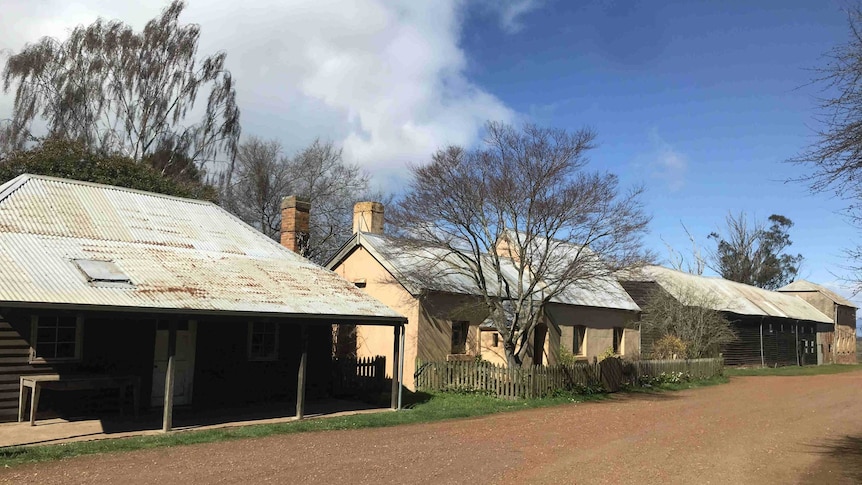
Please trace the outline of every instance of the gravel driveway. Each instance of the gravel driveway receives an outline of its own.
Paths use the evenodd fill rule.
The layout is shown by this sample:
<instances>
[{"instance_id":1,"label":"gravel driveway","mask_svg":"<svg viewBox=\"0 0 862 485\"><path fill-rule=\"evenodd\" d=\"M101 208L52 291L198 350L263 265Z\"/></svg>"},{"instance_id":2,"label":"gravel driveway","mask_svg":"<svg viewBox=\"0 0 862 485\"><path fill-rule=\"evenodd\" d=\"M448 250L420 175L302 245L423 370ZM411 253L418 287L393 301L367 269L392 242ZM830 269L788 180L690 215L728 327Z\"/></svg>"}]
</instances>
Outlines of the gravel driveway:
<instances>
[{"instance_id":1,"label":"gravel driveway","mask_svg":"<svg viewBox=\"0 0 862 485\"><path fill-rule=\"evenodd\" d=\"M862 483L862 372L821 376L733 378L729 384L694 390L653 395L622 394L603 402L566 405L472 419L377 429L309 433L109 455L91 456L0 471L0 483L227 483L231 484L274 483L305 483L398 484L499 483L720 484Z\"/></svg>"}]
</instances>

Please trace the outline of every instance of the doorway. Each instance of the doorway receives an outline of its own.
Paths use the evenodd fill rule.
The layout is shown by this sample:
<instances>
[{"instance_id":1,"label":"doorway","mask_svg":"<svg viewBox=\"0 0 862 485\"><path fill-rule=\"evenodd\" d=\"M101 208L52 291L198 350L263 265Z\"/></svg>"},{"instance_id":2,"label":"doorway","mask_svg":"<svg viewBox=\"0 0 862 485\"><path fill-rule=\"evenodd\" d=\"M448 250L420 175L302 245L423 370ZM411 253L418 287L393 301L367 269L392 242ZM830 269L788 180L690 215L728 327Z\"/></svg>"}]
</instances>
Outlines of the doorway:
<instances>
[{"instance_id":1,"label":"doorway","mask_svg":"<svg viewBox=\"0 0 862 485\"><path fill-rule=\"evenodd\" d=\"M177 334L175 359L174 400L174 405L189 405L192 401L192 397L196 335L196 321L178 321L177 326ZM169 321L159 321L157 324L153 370L153 384L151 402L151 406L161 406L164 402L165 381L168 357Z\"/></svg>"}]
</instances>

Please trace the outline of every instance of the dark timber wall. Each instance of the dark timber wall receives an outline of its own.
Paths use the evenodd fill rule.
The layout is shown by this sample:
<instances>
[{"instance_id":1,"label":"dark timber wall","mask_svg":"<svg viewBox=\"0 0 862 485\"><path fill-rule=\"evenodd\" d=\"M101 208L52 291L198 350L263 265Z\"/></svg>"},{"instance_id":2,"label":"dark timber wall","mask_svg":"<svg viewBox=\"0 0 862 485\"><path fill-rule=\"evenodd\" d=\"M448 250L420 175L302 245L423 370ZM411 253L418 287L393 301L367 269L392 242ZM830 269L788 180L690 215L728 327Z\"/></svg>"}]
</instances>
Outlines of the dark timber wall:
<instances>
[{"instance_id":1,"label":"dark timber wall","mask_svg":"<svg viewBox=\"0 0 862 485\"><path fill-rule=\"evenodd\" d=\"M31 312L7 310L0 316L0 422L17 420L20 377L24 375L55 373L89 373L139 376L141 384L140 404L143 410L150 406L157 320L135 314L90 313L84 315L81 344L81 361L61 364L29 363ZM248 357L248 320L208 321L198 319L193 394L193 407L213 407L226 404L241 404L258 401L295 398L300 346L300 321L286 320L279 324L279 360L271 362L249 362ZM40 400L41 415L72 416L102 411L112 413L118 409L116 390L44 392ZM311 399L328 395L330 391L331 359L331 326L318 324L308 326L308 366L307 397ZM178 316L183 321L191 318Z\"/></svg>"},{"instance_id":2,"label":"dark timber wall","mask_svg":"<svg viewBox=\"0 0 862 485\"><path fill-rule=\"evenodd\" d=\"M767 366L804 365L817 365L815 324L808 322L798 322L794 320L770 317L766 318L728 315L738 336L737 340L725 346L722 350L726 365L759 366L763 363ZM763 354L761 357L761 322L763 331Z\"/></svg>"},{"instance_id":3,"label":"dark timber wall","mask_svg":"<svg viewBox=\"0 0 862 485\"><path fill-rule=\"evenodd\" d=\"M63 363L29 363L31 332L31 312L7 311L0 322L0 421L11 421L17 419L20 377L26 375L53 373L87 373L129 375L138 375L141 379L141 398L143 403L149 402L152 383L152 369L155 334L155 320L143 320L125 315L94 314L86 316L82 329L81 360L77 362ZM92 410L117 409L117 391L98 391L44 392L40 401L40 409L61 415L75 412L84 408ZM57 313L41 312L40 315L52 315Z\"/></svg>"},{"instance_id":4,"label":"dark timber wall","mask_svg":"<svg viewBox=\"0 0 862 485\"><path fill-rule=\"evenodd\" d=\"M298 364L300 356L300 322L280 323L278 360L261 362L247 360L248 330L247 323L198 320L195 364L193 407L198 408L209 408L227 405L239 405L252 402L294 399L296 395ZM331 363L332 331L330 325L308 325L308 360L306 397L311 399L328 395Z\"/></svg>"}]
</instances>

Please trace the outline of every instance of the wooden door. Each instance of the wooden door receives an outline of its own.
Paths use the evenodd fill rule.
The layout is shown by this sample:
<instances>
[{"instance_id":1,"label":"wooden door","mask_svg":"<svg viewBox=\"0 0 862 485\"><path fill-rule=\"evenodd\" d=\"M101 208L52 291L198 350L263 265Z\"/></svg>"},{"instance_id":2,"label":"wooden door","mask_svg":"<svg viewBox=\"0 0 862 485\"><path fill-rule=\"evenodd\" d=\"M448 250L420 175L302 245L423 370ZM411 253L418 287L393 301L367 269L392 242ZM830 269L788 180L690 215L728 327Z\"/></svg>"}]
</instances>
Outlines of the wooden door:
<instances>
[{"instance_id":1,"label":"wooden door","mask_svg":"<svg viewBox=\"0 0 862 485\"><path fill-rule=\"evenodd\" d=\"M191 405L192 399L196 331L196 322L192 321L178 322L175 360L174 405ZM153 385L151 402L152 406L161 406L164 402L164 392L168 355L168 345L169 331L167 322L161 321L158 325L156 333L153 372Z\"/></svg>"}]
</instances>

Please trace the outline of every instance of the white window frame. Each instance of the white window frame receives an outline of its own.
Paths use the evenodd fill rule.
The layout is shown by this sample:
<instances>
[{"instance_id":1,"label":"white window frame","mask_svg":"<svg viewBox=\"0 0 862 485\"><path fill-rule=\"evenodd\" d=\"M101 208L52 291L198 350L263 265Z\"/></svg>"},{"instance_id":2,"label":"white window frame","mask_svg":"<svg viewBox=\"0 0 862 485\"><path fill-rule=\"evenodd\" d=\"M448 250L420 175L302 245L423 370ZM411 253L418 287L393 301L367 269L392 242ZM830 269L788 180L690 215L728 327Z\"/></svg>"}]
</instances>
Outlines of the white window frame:
<instances>
[{"instance_id":1,"label":"white window frame","mask_svg":"<svg viewBox=\"0 0 862 485\"><path fill-rule=\"evenodd\" d=\"M587 329L587 325L573 325L573 355L578 356L586 356ZM580 340L578 347L577 352L574 351L575 343L578 343L578 340ZM579 334L579 329L583 329L583 334L581 337Z\"/></svg>"},{"instance_id":2,"label":"white window frame","mask_svg":"<svg viewBox=\"0 0 862 485\"><path fill-rule=\"evenodd\" d=\"M55 322L61 315L31 315L31 332L29 358L29 363L81 362L82 356L82 342L84 318L80 315L76 316L75 343L74 357L49 357L37 356L36 351L38 344L38 331L40 318L44 320L51 319Z\"/></svg>"},{"instance_id":3,"label":"white window frame","mask_svg":"<svg viewBox=\"0 0 862 485\"><path fill-rule=\"evenodd\" d=\"M612 327L612 350L614 346L618 347L615 350L614 355L624 355L625 347L624 349L625 335L625 327ZM618 345L616 337L617 330L619 330L619 334L620 336Z\"/></svg>"},{"instance_id":4,"label":"white window frame","mask_svg":"<svg viewBox=\"0 0 862 485\"><path fill-rule=\"evenodd\" d=\"M247 353L248 361L257 362L266 362L277 361L279 357L279 348L280 324L276 322L250 321L248 324L248 332ZM254 324L256 323L266 324L269 323L275 325L274 340L275 338L273 354L268 355L254 355L252 346L254 331Z\"/></svg>"}]
</instances>

